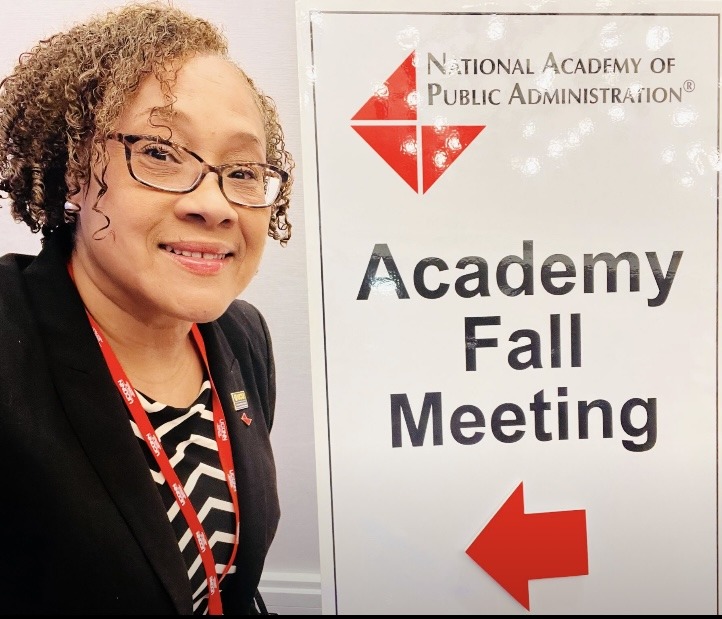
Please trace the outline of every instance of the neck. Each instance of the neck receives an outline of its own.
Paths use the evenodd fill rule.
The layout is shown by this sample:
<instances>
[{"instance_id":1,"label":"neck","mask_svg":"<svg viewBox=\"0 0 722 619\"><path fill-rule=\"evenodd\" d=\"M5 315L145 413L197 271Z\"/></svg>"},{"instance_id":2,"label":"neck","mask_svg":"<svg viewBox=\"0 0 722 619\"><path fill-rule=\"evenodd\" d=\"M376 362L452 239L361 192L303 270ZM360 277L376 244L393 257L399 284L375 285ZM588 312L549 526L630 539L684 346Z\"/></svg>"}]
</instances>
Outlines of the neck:
<instances>
[{"instance_id":1,"label":"neck","mask_svg":"<svg viewBox=\"0 0 722 619\"><path fill-rule=\"evenodd\" d=\"M73 262L74 279L79 293L88 311L97 323L133 387L158 401L172 406L183 407L193 402L199 391L203 375L203 367L191 335L192 323L165 316L154 316L150 310L139 313L125 307L98 289L83 268L76 268L77 262Z\"/></svg>"}]
</instances>

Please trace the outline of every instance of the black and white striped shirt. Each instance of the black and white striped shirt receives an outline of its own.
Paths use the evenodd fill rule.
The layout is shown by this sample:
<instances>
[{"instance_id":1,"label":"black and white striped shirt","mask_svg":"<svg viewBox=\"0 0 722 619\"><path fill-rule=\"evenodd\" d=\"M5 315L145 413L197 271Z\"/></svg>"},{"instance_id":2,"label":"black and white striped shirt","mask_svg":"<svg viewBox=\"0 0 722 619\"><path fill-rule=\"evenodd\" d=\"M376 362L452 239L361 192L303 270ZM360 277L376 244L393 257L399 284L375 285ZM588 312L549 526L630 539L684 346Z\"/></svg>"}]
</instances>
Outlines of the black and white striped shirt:
<instances>
[{"instance_id":1,"label":"black and white striped shirt","mask_svg":"<svg viewBox=\"0 0 722 619\"><path fill-rule=\"evenodd\" d=\"M140 402L147 413L151 423L202 524L212 549L219 578L231 556L235 535L235 522L233 506L223 470L221 466L215 437L210 382L205 379L197 398L189 408L176 408L157 402L137 391ZM194 614L208 614L207 584L205 572L198 550L188 525L175 500L175 496L167 483L153 455L147 446L135 422L131 418L131 425L142 446L147 461L164 503L186 564L193 594ZM228 572L233 573L237 569L233 565Z\"/></svg>"}]
</instances>

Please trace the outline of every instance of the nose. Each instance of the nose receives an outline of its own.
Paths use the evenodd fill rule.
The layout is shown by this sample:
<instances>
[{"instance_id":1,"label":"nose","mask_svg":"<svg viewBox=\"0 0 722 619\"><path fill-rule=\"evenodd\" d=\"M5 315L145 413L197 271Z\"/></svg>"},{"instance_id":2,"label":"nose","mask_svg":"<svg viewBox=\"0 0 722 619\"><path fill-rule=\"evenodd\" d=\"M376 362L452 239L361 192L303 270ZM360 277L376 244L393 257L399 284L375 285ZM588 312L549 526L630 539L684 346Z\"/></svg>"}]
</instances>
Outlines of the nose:
<instances>
[{"instance_id":1,"label":"nose","mask_svg":"<svg viewBox=\"0 0 722 619\"><path fill-rule=\"evenodd\" d=\"M175 206L176 215L184 220L196 221L210 227L230 227L238 220L238 212L222 193L219 184L219 176L214 172L208 172L199 185L192 192L185 194L180 194Z\"/></svg>"}]
</instances>

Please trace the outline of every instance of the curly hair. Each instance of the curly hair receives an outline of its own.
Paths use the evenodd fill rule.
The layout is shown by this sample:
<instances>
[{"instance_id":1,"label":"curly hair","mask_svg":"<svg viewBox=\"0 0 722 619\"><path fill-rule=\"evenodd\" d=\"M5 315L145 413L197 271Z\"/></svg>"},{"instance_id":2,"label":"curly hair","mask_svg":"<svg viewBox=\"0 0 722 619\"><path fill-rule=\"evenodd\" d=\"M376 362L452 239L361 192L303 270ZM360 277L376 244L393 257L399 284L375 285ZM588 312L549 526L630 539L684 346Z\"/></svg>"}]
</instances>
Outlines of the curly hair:
<instances>
[{"instance_id":1,"label":"curly hair","mask_svg":"<svg viewBox=\"0 0 722 619\"><path fill-rule=\"evenodd\" d=\"M204 20L159 2L129 4L42 40L21 57L13 72L0 82L0 188L8 194L14 219L26 223L33 232L42 231L43 237L55 231L74 227L75 223L65 218L64 201L89 183L93 164L101 163L101 171L95 176L101 187L98 200L105 192L104 172L108 162L104 139L145 76L152 75L158 80L167 102L164 112L172 111L174 71L186 60L198 54L216 55L229 60L227 40L218 28ZM267 161L290 173L273 208L267 235L285 245L291 236L291 225L287 218L294 162L286 147L275 103L238 67L247 80L260 106L265 126Z\"/></svg>"}]
</instances>

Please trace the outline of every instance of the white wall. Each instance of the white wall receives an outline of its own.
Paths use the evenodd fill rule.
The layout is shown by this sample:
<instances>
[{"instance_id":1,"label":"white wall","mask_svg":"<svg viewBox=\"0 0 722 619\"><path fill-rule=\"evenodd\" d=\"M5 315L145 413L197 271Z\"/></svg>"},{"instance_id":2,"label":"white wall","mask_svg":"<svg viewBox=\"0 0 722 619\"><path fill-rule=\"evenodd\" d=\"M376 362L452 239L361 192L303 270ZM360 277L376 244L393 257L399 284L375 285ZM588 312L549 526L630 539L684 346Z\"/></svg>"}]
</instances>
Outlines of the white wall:
<instances>
[{"instance_id":1,"label":"white wall","mask_svg":"<svg viewBox=\"0 0 722 619\"><path fill-rule=\"evenodd\" d=\"M282 517L277 536L267 560L261 588L269 608L281 614L320 614L320 566L318 542L315 463L314 456L306 275L306 261L300 153L299 102L296 57L295 5L293 0L265 0L258 2L231 0L176 0L173 4L206 18L223 28L229 40L232 54L264 91L275 99L285 131L287 147L298 163L289 218L293 224L293 237L285 249L270 240L258 276L242 296L258 306L265 315L272 333L277 364L278 394L275 425L272 435L277 464ZM6 75L21 54L37 41L104 9L125 4L116 0L26 0L22 2L4 2L2 8L3 36L0 40L0 75ZM0 255L10 252L37 253L41 242L27 227L11 220L7 205L0 209Z\"/></svg>"}]
</instances>

